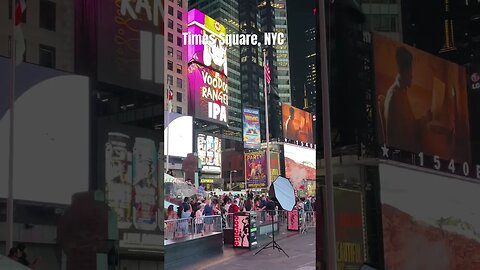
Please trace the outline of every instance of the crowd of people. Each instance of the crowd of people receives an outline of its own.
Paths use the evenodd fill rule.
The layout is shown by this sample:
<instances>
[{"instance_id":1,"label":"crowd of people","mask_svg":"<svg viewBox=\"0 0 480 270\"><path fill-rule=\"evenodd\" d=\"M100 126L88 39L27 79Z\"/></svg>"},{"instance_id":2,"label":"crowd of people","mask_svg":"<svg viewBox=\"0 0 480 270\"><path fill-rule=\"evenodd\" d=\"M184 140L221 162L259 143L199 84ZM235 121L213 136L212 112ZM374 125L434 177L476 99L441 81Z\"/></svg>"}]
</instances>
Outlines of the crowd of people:
<instances>
[{"instance_id":1,"label":"crowd of people","mask_svg":"<svg viewBox=\"0 0 480 270\"><path fill-rule=\"evenodd\" d=\"M191 197L185 197L182 204L175 209L173 205L169 206L165 214L165 220L179 220L177 225L171 222L167 224L166 230L175 231L180 235L185 235L189 233L189 228L188 217L195 223L195 234L201 234L213 232L213 225L214 221L212 216L219 215L222 217L222 222L224 227L229 227L230 220L225 219L228 213L232 214L240 212L247 212L251 211L262 212L261 220L266 219L266 213L272 213L276 210L283 210L281 205L267 195L247 191L245 195L241 194L232 195L232 193L217 195L215 192L205 193L200 197L195 196ZM296 198L296 208L308 211L315 211L315 198L311 197ZM173 227L178 226L177 230Z\"/></svg>"}]
</instances>

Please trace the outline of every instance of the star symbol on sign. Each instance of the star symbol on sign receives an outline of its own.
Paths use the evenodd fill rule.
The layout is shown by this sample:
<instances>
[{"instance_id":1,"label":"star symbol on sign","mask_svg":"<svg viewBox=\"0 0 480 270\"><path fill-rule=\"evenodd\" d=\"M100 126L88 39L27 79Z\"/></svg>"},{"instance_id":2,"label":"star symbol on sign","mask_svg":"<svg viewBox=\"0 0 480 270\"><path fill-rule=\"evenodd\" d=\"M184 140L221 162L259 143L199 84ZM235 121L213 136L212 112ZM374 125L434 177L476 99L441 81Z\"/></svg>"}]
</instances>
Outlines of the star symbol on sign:
<instances>
[{"instance_id":1,"label":"star symbol on sign","mask_svg":"<svg viewBox=\"0 0 480 270\"><path fill-rule=\"evenodd\" d=\"M383 157L387 157L388 159L389 155L389 149L386 145L385 143L381 148L383 153Z\"/></svg>"}]
</instances>

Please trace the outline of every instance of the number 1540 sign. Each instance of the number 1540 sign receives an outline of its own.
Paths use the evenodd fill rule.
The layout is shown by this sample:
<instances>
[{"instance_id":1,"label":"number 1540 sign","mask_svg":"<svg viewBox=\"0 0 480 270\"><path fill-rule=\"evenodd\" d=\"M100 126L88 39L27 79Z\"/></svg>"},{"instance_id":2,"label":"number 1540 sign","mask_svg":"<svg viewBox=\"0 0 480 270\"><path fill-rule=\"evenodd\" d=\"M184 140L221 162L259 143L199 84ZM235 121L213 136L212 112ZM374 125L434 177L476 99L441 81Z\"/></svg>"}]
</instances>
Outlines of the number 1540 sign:
<instances>
[{"instance_id":1,"label":"number 1540 sign","mask_svg":"<svg viewBox=\"0 0 480 270\"><path fill-rule=\"evenodd\" d=\"M470 166L469 162L457 163L452 159L448 161L441 160L439 156L435 155L429 158L433 166L432 166L435 170L444 171L448 171L454 174L462 175L468 177L472 176L480 180L480 165ZM423 152L418 153L419 165L425 168L426 158Z\"/></svg>"}]
</instances>

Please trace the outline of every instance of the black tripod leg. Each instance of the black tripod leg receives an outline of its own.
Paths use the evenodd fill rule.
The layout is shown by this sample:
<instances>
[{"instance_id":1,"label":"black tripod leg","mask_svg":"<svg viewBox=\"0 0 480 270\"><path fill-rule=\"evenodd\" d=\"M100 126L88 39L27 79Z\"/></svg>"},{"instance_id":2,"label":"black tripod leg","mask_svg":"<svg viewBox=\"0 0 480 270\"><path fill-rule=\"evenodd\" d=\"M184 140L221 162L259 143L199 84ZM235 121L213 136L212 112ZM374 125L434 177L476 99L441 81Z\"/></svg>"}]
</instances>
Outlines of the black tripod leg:
<instances>
[{"instance_id":1,"label":"black tripod leg","mask_svg":"<svg viewBox=\"0 0 480 270\"><path fill-rule=\"evenodd\" d=\"M254 255L256 255L261 252L261 251L270 247L270 245L273 245L273 242L270 242L270 243L266 245L256 252Z\"/></svg>"},{"instance_id":2,"label":"black tripod leg","mask_svg":"<svg viewBox=\"0 0 480 270\"><path fill-rule=\"evenodd\" d=\"M275 241L274 244L275 248L277 248L279 252L281 251L288 257L290 256L283 250L284 249L279 246L281 245L278 245Z\"/></svg>"}]
</instances>

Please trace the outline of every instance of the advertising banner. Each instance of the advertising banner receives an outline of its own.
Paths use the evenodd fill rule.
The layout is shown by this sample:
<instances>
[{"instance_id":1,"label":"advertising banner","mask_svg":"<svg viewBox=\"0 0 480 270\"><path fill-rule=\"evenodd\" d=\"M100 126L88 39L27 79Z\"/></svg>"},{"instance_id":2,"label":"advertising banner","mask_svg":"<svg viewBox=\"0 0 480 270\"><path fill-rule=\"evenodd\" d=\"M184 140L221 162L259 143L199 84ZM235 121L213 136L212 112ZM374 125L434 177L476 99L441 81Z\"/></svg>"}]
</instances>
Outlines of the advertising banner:
<instances>
[{"instance_id":1,"label":"advertising banner","mask_svg":"<svg viewBox=\"0 0 480 270\"><path fill-rule=\"evenodd\" d=\"M233 229L234 237L234 247L247 248L251 247L250 246L250 229L249 218L248 214L244 213L245 214L238 214L234 215L233 222L234 220L234 231Z\"/></svg>"},{"instance_id":2,"label":"advertising banner","mask_svg":"<svg viewBox=\"0 0 480 270\"><path fill-rule=\"evenodd\" d=\"M302 142L310 144L314 144L313 133L313 122L311 113L301 110L290 105L284 103L282 106L282 114L283 134L284 138L289 140Z\"/></svg>"},{"instance_id":3,"label":"advertising banner","mask_svg":"<svg viewBox=\"0 0 480 270\"><path fill-rule=\"evenodd\" d=\"M385 269L407 270L414 269L443 269L447 270L466 269L480 269L479 253L480 247L480 211L478 205L478 195L480 191L480 184L465 181L455 177L415 170L416 167L392 164L380 164L380 177L383 229Z\"/></svg>"},{"instance_id":4,"label":"advertising banner","mask_svg":"<svg viewBox=\"0 0 480 270\"><path fill-rule=\"evenodd\" d=\"M135 89L163 95L163 89L160 85L164 83L163 75L164 71L164 0L146 0L142 1L114 0L100 0L98 4L98 46L98 77L100 81L127 88Z\"/></svg>"},{"instance_id":5,"label":"advertising banner","mask_svg":"<svg viewBox=\"0 0 480 270\"><path fill-rule=\"evenodd\" d=\"M260 149L261 145L260 114L258 109L243 108L243 133L244 149Z\"/></svg>"},{"instance_id":6,"label":"advertising banner","mask_svg":"<svg viewBox=\"0 0 480 270\"><path fill-rule=\"evenodd\" d=\"M335 217L336 230L337 262L337 269L341 270L358 269L362 266L365 260L365 231L363 219L363 209L362 196L360 192L340 189L334 189Z\"/></svg>"},{"instance_id":7,"label":"advertising banner","mask_svg":"<svg viewBox=\"0 0 480 270\"><path fill-rule=\"evenodd\" d=\"M192 62L192 61L203 64L205 66L227 75L227 46L225 43L226 29L223 25L196 9L193 9L188 12L188 33L184 34L184 45L189 43L187 51L188 62ZM203 37L208 37L208 42L199 42L198 40L205 38Z\"/></svg>"},{"instance_id":8,"label":"advertising banner","mask_svg":"<svg viewBox=\"0 0 480 270\"><path fill-rule=\"evenodd\" d=\"M412 152L416 156L413 162L421 166L462 174L459 163L471 163L470 131L466 76L466 68L431 55L417 49L384 37L376 33L373 38L377 108L376 118L379 144L383 146L382 151L383 158L390 158L393 150L399 150L400 156L404 151L411 160Z\"/></svg>"},{"instance_id":9,"label":"advertising banner","mask_svg":"<svg viewBox=\"0 0 480 270\"><path fill-rule=\"evenodd\" d=\"M295 189L304 189L305 181L310 180L316 180L316 153L315 149L307 148L289 144L284 144L285 167L286 177L290 179Z\"/></svg>"},{"instance_id":10,"label":"advertising banner","mask_svg":"<svg viewBox=\"0 0 480 270\"><path fill-rule=\"evenodd\" d=\"M299 231L299 214L298 210L294 210L292 211L288 211L287 214L287 230L292 231Z\"/></svg>"},{"instance_id":11,"label":"advertising banner","mask_svg":"<svg viewBox=\"0 0 480 270\"><path fill-rule=\"evenodd\" d=\"M269 183L272 183L279 175L280 177L280 154L277 152L270 150L270 168L271 172L270 176Z\"/></svg>"},{"instance_id":12,"label":"advertising banner","mask_svg":"<svg viewBox=\"0 0 480 270\"><path fill-rule=\"evenodd\" d=\"M222 164L221 160L222 142L221 138L209 135L201 134L197 134L197 148L198 158L200 163L202 167L202 172L213 173L221 173L221 164Z\"/></svg>"},{"instance_id":13,"label":"advertising banner","mask_svg":"<svg viewBox=\"0 0 480 270\"><path fill-rule=\"evenodd\" d=\"M135 248L148 251L160 249L163 245L163 239L161 233L161 229L163 225L163 216L158 209L164 204L160 202L163 191L159 183L163 178L159 177L158 165L160 140L162 140L161 133L149 130L137 128L109 122L100 121L98 127L99 139L98 158L99 162L98 173L100 181L99 185L104 187L107 204L116 211L120 237L120 248Z\"/></svg>"},{"instance_id":14,"label":"advertising banner","mask_svg":"<svg viewBox=\"0 0 480 270\"><path fill-rule=\"evenodd\" d=\"M191 63L188 68L189 101L189 112L196 118L224 126L228 126L228 90L227 77L223 74L195 63Z\"/></svg>"},{"instance_id":15,"label":"advertising banner","mask_svg":"<svg viewBox=\"0 0 480 270\"><path fill-rule=\"evenodd\" d=\"M267 168L265 151L260 151L256 152L245 153L245 174L247 185L247 189L263 188L267 188L268 184L267 181L266 170Z\"/></svg>"}]
</instances>

